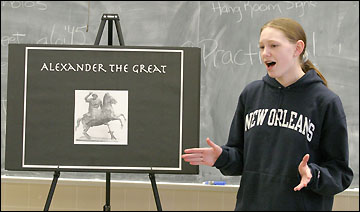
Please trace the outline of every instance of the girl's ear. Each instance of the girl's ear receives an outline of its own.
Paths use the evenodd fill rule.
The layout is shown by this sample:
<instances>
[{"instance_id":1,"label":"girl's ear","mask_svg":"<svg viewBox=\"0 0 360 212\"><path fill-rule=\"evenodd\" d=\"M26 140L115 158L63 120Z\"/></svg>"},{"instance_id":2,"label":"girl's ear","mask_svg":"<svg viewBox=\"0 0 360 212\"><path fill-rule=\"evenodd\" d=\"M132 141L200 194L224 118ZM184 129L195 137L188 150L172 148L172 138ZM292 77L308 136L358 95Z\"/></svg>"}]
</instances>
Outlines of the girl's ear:
<instances>
[{"instance_id":1,"label":"girl's ear","mask_svg":"<svg viewBox=\"0 0 360 212\"><path fill-rule=\"evenodd\" d=\"M299 39L296 43L296 47L294 56L297 57L303 52L305 45L304 41L300 40Z\"/></svg>"}]
</instances>

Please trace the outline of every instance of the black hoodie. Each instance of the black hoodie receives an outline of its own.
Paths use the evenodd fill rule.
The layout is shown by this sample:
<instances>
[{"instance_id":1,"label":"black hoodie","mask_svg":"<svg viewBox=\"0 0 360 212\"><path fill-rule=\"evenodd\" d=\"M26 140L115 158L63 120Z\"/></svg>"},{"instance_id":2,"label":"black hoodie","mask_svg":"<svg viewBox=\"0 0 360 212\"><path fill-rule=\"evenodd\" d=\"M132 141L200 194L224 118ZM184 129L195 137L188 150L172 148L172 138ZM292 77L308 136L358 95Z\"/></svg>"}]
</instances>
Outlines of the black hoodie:
<instances>
[{"instance_id":1,"label":"black hoodie","mask_svg":"<svg viewBox=\"0 0 360 212\"><path fill-rule=\"evenodd\" d=\"M353 173L349 166L349 160L346 118L340 98L327 88L314 70L310 70L300 79L288 87L284 87L273 78L266 75L262 80L254 81L247 86L240 95L236 111L231 126L227 144L222 147L222 153L214 165L225 175L242 175L240 187L237 196L236 210L332 210L334 195L348 188L353 178ZM312 177L308 185L299 191L292 190L300 183L301 178L297 167L306 153L310 154L308 165L311 169Z\"/></svg>"}]
</instances>

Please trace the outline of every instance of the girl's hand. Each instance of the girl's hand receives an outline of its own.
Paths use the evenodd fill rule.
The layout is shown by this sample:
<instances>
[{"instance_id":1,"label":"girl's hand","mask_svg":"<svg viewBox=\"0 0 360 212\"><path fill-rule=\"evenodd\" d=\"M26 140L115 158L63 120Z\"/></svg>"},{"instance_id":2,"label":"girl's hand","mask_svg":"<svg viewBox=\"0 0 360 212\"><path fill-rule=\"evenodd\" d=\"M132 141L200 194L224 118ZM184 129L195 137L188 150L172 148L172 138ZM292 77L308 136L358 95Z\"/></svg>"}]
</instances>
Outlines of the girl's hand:
<instances>
[{"instance_id":1,"label":"girl's hand","mask_svg":"<svg viewBox=\"0 0 360 212\"><path fill-rule=\"evenodd\" d=\"M302 188L307 186L307 185L310 181L312 177L311 171L307 164L308 161L310 156L309 154L306 154L303 158L301 162L298 167L298 170L301 176L301 181L299 185L294 188L294 191L298 191L302 189Z\"/></svg>"},{"instance_id":2,"label":"girl's hand","mask_svg":"<svg viewBox=\"0 0 360 212\"><path fill-rule=\"evenodd\" d=\"M187 154L182 154L182 157L185 161L190 163L192 165L202 165L213 166L216 161L222 152L222 148L214 143L208 138L206 140L208 145L211 147L207 148L197 148L187 149L183 151Z\"/></svg>"}]
</instances>

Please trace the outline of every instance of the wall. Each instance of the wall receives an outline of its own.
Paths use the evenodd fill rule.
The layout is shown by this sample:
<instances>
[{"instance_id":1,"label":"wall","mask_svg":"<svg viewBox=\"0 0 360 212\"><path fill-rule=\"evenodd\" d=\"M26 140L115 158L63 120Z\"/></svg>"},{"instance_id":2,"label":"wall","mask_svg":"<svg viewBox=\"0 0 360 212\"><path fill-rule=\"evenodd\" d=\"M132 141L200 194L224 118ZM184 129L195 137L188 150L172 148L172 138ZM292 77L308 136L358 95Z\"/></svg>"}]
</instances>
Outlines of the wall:
<instances>
[{"instance_id":1,"label":"wall","mask_svg":"<svg viewBox=\"0 0 360 212\"><path fill-rule=\"evenodd\" d=\"M234 210L236 194L238 187L234 185L216 186L197 184L173 183L158 183L158 188L162 209L165 211L230 211ZM59 179L49 210L66 211L87 211L102 210L105 203L105 181L88 181L69 179ZM1 195L1 211L22 210L26 211L33 210L43 211L51 183L51 179L2 178ZM150 182L140 182L114 181L111 185L110 207L112 211L157 211L151 187ZM333 208L334 211L359 211L359 191L358 190L348 190L335 196Z\"/></svg>"}]
</instances>

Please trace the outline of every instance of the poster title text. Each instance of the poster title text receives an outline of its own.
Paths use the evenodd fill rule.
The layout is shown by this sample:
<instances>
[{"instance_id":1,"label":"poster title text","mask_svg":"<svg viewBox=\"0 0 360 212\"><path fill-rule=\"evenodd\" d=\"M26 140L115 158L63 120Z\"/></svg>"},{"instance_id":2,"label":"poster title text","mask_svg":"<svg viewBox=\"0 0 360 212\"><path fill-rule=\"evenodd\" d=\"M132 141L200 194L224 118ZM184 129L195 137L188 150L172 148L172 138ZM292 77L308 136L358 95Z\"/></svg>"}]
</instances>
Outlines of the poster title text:
<instances>
[{"instance_id":1,"label":"poster title text","mask_svg":"<svg viewBox=\"0 0 360 212\"><path fill-rule=\"evenodd\" d=\"M99 72L106 73L127 73L131 72L135 73L160 74L166 74L167 65L146 64L136 64L132 65L126 64L108 64L106 65L99 63L92 64L88 63L75 64L67 63L43 63L42 67L41 67L40 71L45 72L90 72L101 73Z\"/></svg>"}]
</instances>

